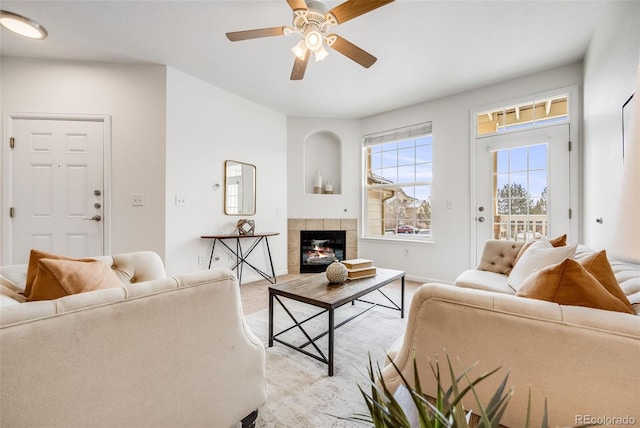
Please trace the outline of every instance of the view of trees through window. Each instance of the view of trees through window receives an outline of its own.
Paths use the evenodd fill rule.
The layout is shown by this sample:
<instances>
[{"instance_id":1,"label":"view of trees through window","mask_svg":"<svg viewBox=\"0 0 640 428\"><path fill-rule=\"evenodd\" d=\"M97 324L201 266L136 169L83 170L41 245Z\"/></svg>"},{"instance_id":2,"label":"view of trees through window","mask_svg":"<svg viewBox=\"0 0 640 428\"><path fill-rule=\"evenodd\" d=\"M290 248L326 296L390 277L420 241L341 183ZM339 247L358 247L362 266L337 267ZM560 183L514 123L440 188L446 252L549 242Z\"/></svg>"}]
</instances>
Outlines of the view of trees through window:
<instances>
[{"instance_id":1,"label":"view of trees through window","mask_svg":"<svg viewBox=\"0 0 640 428\"><path fill-rule=\"evenodd\" d=\"M494 239L503 239L527 240L532 238L537 234L546 237L548 224L547 211L547 148L546 144L537 145L494 151Z\"/></svg>"},{"instance_id":2,"label":"view of trees through window","mask_svg":"<svg viewBox=\"0 0 640 428\"><path fill-rule=\"evenodd\" d=\"M380 236L429 237L431 233L431 191L432 169L432 136L429 134L365 147L366 167L366 236Z\"/></svg>"}]
</instances>

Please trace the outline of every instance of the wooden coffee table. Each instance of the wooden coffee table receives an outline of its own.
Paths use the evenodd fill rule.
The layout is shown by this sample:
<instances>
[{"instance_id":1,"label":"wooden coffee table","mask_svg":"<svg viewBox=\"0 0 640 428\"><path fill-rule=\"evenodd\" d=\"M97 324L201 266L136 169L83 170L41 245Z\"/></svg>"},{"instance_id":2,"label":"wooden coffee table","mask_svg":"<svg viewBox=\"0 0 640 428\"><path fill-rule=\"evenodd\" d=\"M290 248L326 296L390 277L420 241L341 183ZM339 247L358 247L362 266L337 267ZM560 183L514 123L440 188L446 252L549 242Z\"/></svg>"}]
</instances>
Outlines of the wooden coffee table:
<instances>
[{"instance_id":1,"label":"wooden coffee table","mask_svg":"<svg viewBox=\"0 0 640 428\"><path fill-rule=\"evenodd\" d=\"M274 341L287 346L328 365L328 376L334 376L334 331L339 327L377 306L400 311L401 318L404 318L405 271L377 268L375 276L348 281L342 285L330 285L324 273L305 276L280 284L269 286L269 347L273 346ZM301 321L297 320L283 302L282 297L301 302L324 309L324 310ZM348 303L354 304L356 300L369 305L362 311L335 325L334 320L334 310ZM310 336L304 328L302 324L328 312L328 327L326 331L314 337ZM293 321L293 325L274 334L274 300L276 300ZM399 305L382 292L381 288L399 279L401 280L401 297ZM307 341L300 345L294 345L278 337L283 334L297 327L303 333ZM361 297L377 290L391 303L389 305L363 300ZM324 336L328 336L328 350L326 355L321 351L316 342ZM304 349L310 345L315 349L316 354Z\"/></svg>"}]
</instances>

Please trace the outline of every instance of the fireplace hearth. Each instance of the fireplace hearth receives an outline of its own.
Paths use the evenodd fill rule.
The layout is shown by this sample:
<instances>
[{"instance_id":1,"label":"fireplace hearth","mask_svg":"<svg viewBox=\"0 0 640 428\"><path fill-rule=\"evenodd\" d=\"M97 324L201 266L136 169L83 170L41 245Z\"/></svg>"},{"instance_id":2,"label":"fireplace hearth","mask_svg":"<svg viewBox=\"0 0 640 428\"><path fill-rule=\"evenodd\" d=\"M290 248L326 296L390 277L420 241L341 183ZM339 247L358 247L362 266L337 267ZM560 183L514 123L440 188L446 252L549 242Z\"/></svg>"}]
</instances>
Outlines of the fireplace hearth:
<instances>
[{"instance_id":1,"label":"fireplace hearth","mask_svg":"<svg viewBox=\"0 0 640 428\"><path fill-rule=\"evenodd\" d=\"M344 260L346 241L346 232L343 230L305 230L300 232L300 273L313 273L324 272L328 265L336 261L340 261Z\"/></svg>"}]
</instances>

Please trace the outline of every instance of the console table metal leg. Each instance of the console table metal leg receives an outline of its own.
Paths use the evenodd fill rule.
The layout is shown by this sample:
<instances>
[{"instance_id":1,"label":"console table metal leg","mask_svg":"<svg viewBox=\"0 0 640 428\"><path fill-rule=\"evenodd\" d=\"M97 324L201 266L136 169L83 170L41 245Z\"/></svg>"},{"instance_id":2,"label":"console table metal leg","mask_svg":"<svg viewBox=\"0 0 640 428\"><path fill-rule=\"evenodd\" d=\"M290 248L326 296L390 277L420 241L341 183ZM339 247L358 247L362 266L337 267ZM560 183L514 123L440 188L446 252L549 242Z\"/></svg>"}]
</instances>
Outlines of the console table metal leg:
<instances>
[{"instance_id":1,"label":"console table metal leg","mask_svg":"<svg viewBox=\"0 0 640 428\"><path fill-rule=\"evenodd\" d=\"M278 282L277 281L274 268L269 245L268 241L268 237L265 236L264 238L268 254L271 270L273 280L273 284L275 284Z\"/></svg>"}]
</instances>

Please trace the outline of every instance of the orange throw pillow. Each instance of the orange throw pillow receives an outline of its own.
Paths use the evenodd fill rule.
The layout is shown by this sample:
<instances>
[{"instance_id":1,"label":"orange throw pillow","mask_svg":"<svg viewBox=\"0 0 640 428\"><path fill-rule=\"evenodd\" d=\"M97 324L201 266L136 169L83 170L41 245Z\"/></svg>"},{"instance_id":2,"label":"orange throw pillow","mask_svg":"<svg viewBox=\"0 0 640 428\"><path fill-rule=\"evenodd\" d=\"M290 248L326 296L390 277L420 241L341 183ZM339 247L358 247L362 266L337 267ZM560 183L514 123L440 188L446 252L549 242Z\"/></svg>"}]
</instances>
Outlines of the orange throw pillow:
<instances>
[{"instance_id":1,"label":"orange throw pillow","mask_svg":"<svg viewBox=\"0 0 640 428\"><path fill-rule=\"evenodd\" d=\"M77 259L59 255L35 249L30 250L30 256L28 264L25 287L24 294L25 297L29 298L34 281L37 273L38 267L38 263L40 259L52 259L67 260L88 261L92 261L95 259Z\"/></svg>"},{"instance_id":2,"label":"orange throw pillow","mask_svg":"<svg viewBox=\"0 0 640 428\"><path fill-rule=\"evenodd\" d=\"M634 314L618 298L613 295L592 275L578 262L572 259L566 259L561 263L549 266L531 274L524 282L516 294L518 296L548 301L564 305L580 306Z\"/></svg>"},{"instance_id":3,"label":"orange throw pillow","mask_svg":"<svg viewBox=\"0 0 640 428\"><path fill-rule=\"evenodd\" d=\"M602 250L578 261L579 263L605 287L610 293L616 297L633 313L634 313L632 305L618 283L617 280L606 255L606 251Z\"/></svg>"},{"instance_id":4,"label":"orange throw pillow","mask_svg":"<svg viewBox=\"0 0 640 428\"><path fill-rule=\"evenodd\" d=\"M568 235L564 234L554 239L550 239L549 241L553 247L555 247L566 246L567 240L567 236Z\"/></svg>"},{"instance_id":5,"label":"orange throw pillow","mask_svg":"<svg viewBox=\"0 0 640 428\"><path fill-rule=\"evenodd\" d=\"M53 259L42 259L38 261L37 273L32 285L32 289L27 301L50 300L55 299L69 295L101 289L121 287L122 283L111 269L102 262L95 260L84 261Z\"/></svg>"}]
</instances>

